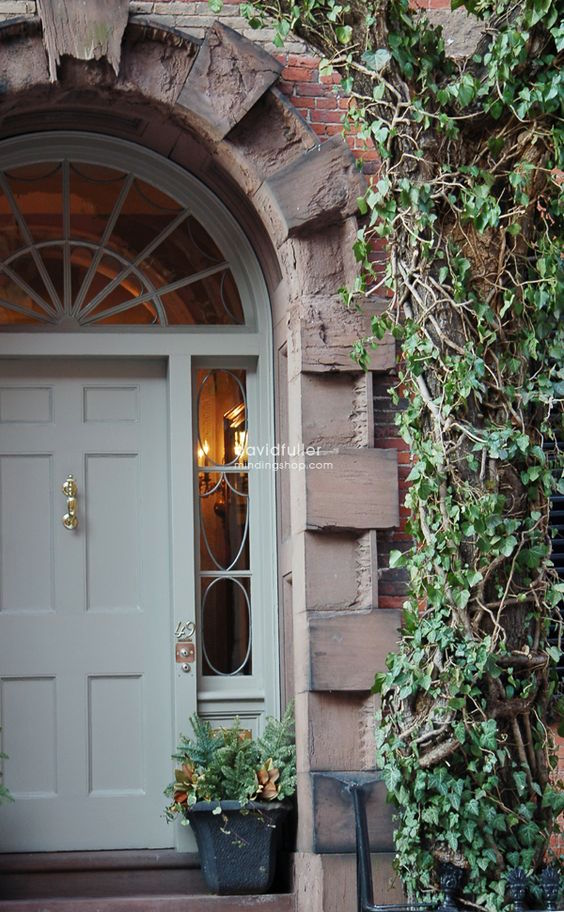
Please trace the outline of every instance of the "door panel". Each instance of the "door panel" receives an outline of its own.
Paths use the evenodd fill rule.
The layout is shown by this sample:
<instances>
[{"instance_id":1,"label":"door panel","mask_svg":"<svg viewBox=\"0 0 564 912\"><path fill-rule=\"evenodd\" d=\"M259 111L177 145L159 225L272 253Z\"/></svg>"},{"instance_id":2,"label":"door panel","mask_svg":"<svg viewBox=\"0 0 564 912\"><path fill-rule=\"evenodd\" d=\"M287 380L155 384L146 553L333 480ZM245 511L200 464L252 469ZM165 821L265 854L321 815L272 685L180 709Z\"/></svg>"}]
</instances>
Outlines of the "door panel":
<instances>
[{"instance_id":1,"label":"door panel","mask_svg":"<svg viewBox=\"0 0 564 912\"><path fill-rule=\"evenodd\" d=\"M141 530L140 501L140 467L138 453L125 454L86 454L85 465L85 502L87 506L88 533L87 538L87 610L119 612L141 610L140 579L140 547L139 534Z\"/></svg>"},{"instance_id":2,"label":"door panel","mask_svg":"<svg viewBox=\"0 0 564 912\"><path fill-rule=\"evenodd\" d=\"M172 673L173 637L170 594L167 388L164 363L154 361L57 361L0 363L0 712L2 747L10 756L4 764L5 783L14 792L17 803L0 808L0 851L37 851L164 847L172 844L174 834L162 818L163 788L170 777L172 745ZM61 521L68 505L60 487L71 472L77 482L78 529L67 530Z\"/></svg>"},{"instance_id":3,"label":"door panel","mask_svg":"<svg viewBox=\"0 0 564 912\"><path fill-rule=\"evenodd\" d=\"M52 456L48 454L8 455L0 457L0 611L10 612L33 611L43 612L53 610L53 518L52 501L53 473Z\"/></svg>"}]
</instances>

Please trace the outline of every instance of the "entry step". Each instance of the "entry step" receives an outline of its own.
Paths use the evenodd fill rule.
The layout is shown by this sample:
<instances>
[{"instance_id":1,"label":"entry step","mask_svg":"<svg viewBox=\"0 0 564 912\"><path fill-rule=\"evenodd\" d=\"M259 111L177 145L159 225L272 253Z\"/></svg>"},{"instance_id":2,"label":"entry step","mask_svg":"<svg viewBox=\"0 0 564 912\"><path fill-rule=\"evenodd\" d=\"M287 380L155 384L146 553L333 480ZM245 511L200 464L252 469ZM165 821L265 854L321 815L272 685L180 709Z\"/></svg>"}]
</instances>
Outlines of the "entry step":
<instances>
[{"instance_id":1,"label":"entry step","mask_svg":"<svg viewBox=\"0 0 564 912\"><path fill-rule=\"evenodd\" d=\"M195 896L160 896L113 897L81 899L56 899L12 900L0 901L0 912L254 912L295 912L295 897L291 894L272 895L258 896L213 896L209 895Z\"/></svg>"}]
</instances>

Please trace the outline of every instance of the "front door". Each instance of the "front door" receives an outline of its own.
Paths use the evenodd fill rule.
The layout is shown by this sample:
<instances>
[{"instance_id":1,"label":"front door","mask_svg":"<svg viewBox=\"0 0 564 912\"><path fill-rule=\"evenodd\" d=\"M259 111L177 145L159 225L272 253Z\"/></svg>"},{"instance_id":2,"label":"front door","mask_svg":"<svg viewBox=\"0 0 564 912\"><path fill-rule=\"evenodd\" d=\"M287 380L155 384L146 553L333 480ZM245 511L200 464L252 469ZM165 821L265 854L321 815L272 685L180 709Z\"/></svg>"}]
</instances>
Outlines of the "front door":
<instances>
[{"instance_id":1,"label":"front door","mask_svg":"<svg viewBox=\"0 0 564 912\"><path fill-rule=\"evenodd\" d=\"M4 780L16 802L0 808L0 852L165 847L173 843L173 833L163 820L163 789L171 775L173 662L169 554L168 402L164 361L42 359L0 361L0 715L2 748L10 757L4 763ZM70 486L61 491L70 474Z\"/></svg>"}]
</instances>

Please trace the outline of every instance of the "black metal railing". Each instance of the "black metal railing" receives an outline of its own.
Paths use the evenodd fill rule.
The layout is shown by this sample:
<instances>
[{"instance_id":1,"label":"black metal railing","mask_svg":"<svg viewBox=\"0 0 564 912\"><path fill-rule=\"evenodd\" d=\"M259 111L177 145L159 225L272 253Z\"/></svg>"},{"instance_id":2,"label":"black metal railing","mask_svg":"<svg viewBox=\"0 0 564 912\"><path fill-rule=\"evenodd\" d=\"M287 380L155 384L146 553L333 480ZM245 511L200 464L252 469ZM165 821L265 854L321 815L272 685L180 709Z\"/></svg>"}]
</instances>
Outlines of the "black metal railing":
<instances>
[{"instance_id":1,"label":"black metal railing","mask_svg":"<svg viewBox=\"0 0 564 912\"><path fill-rule=\"evenodd\" d=\"M356 837L357 889L358 912L461 912L465 904L457 902L465 879L465 872L463 868L447 863L439 864L437 873L443 899L424 903L409 902L405 903L374 904L374 896L364 783L352 783L346 787L351 795L354 809ZM531 880L522 869L516 868L507 873L507 890L515 912L525 912L536 907L525 904L531 899ZM556 867L548 866L540 874L540 886L544 899L543 912L558 912L560 893L560 873Z\"/></svg>"}]
</instances>

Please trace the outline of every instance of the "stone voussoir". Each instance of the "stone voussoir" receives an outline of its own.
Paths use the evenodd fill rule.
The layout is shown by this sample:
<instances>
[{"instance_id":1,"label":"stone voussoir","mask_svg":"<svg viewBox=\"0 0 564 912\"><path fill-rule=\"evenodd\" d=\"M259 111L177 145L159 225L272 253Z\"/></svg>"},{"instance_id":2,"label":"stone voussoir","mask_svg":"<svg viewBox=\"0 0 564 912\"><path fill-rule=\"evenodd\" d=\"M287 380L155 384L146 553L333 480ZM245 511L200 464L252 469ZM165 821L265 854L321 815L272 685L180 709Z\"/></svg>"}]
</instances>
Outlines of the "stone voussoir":
<instances>
[{"instance_id":1,"label":"stone voussoir","mask_svg":"<svg viewBox=\"0 0 564 912\"><path fill-rule=\"evenodd\" d=\"M178 105L192 115L202 128L216 140L222 140L245 115L278 78L283 65L261 48L229 27L217 21L208 30L193 67L178 98Z\"/></svg>"},{"instance_id":2,"label":"stone voussoir","mask_svg":"<svg viewBox=\"0 0 564 912\"><path fill-rule=\"evenodd\" d=\"M358 197L365 192L365 180L358 168L351 151L340 136L335 136L305 153L289 165L281 169L268 180L268 188L277 205L286 227L287 237L315 231L341 221L356 213Z\"/></svg>"}]
</instances>

